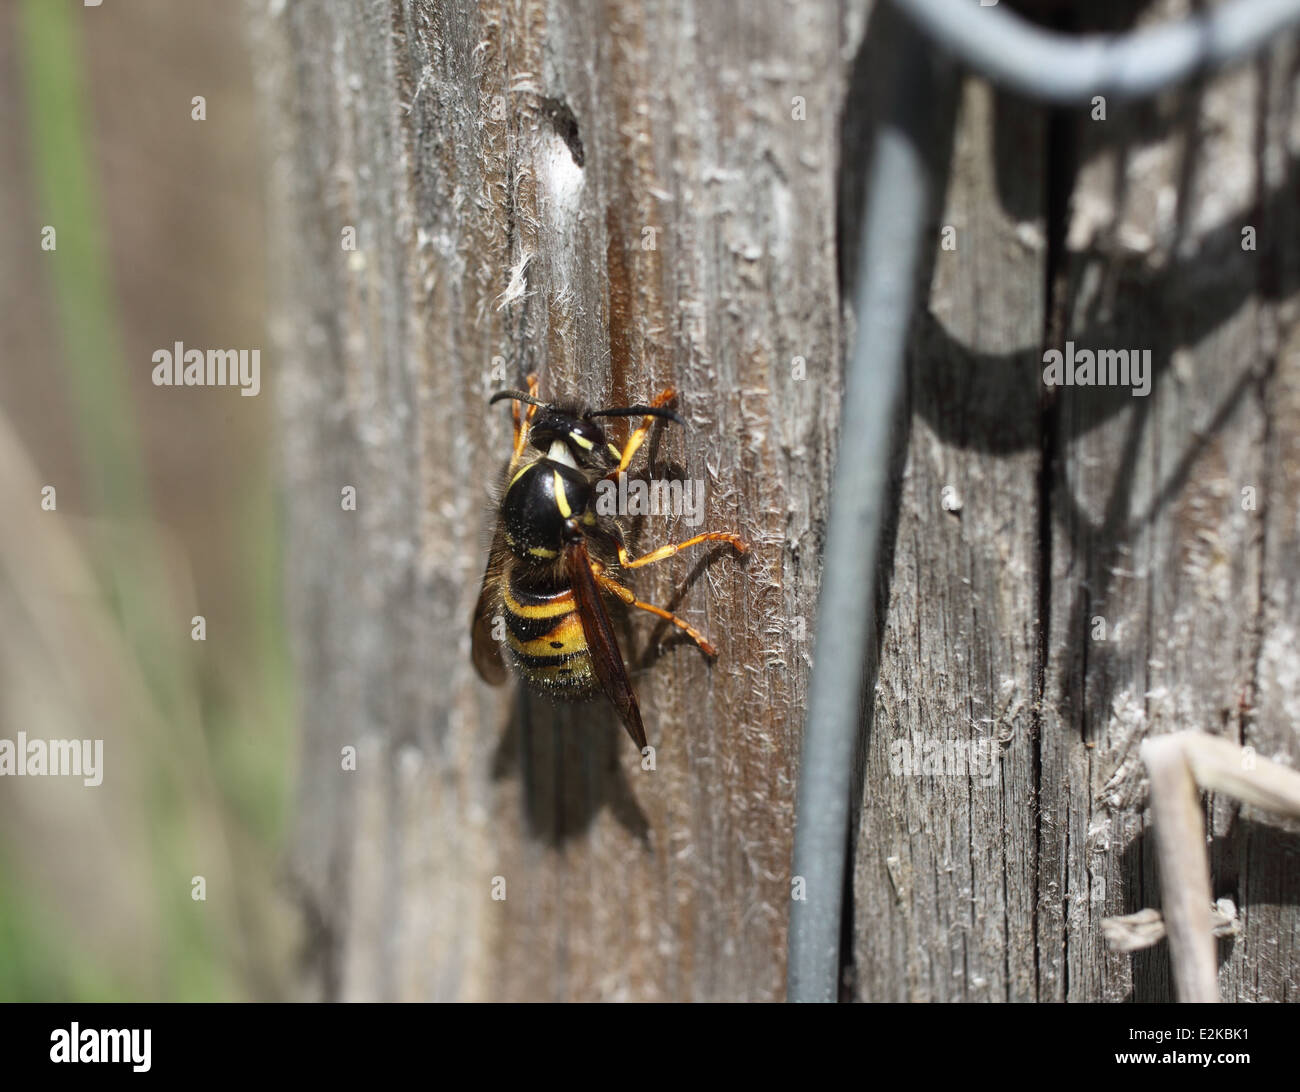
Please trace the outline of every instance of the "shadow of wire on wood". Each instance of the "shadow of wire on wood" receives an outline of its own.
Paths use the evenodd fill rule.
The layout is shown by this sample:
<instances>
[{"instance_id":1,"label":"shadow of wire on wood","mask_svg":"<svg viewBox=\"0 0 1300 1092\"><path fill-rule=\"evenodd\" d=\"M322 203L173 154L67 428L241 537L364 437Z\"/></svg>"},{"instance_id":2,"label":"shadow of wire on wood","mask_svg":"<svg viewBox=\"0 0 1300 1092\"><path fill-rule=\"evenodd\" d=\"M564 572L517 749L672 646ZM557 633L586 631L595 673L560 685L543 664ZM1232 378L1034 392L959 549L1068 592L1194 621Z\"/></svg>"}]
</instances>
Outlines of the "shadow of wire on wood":
<instances>
[{"instance_id":1,"label":"shadow of wire on wood","mask_svg":"<svg viewBox=\"0 0 1300 1092\"><path fill-rule=\"evenodd\" d=\"M883 474L898 391L929 200L942 181L927 176L925 151L932 119L950 116L955 84L916 78L905 88L900 84L886 105L873 151L873 173L862 231L855 343L848 367L841 451L836 469L817 627L818 665L814 668L801 764L793 874L806 880L810 898L792 902L787 997L789 1001L835 1001L839 995L842 892L848 830L850 768L859 726L858 699L870 636L875 633L876 560L890 485ZM1043 103L1082 105L1103 94L1121 101L1149 96L1180 82L1246 58L1300 21L1298 0L1239 0L1180 22L1115 38L1071 38L1035 28L1002 9L940 0L889 0L912 24L893 28L907 76L926 69L932 44L954 55L973 72ZM1178 973L1182 1000L1205 999L1201 960ZM1208 915L1194 944L1209 944ZM1182 941L1175 952L1189 952L1191 942Z\"/></svg>"}]
</instances>

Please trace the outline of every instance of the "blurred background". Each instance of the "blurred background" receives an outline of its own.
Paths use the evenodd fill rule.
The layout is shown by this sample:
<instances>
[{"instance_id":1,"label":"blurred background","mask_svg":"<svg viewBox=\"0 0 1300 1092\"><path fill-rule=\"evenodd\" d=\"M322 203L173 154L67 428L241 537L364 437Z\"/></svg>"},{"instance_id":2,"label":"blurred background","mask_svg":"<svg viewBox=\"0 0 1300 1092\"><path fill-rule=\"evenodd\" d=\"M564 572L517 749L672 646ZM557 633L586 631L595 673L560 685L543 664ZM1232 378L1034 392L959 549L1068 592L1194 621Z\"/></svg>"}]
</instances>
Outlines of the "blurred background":
<instances>
[{"instance_id":1,"label":"blurred background","mask_svg":"<svg viewBox=\"0 0 1300 1092\"><path fill-rule=\"evenodd\" d=\"M0 440L0 739L103 739L104 783L86 788L78 778L0 777L0 1000L242 999L283 997L298 943L286 908L291 885L281 871L292 749L293 700L282 613L281 576L272 427L274 366L266 351L264 206L253 89L239 3L114 0L95 10L78 0L0 0ZM178 341L197 348L262 348L262 393L243 398L236 388L154 387L151 354ZM195 616L205 619L206 640L192 639ZM55 510L41 508L45 487L54 487Z\"/></svg>"}]
</instances>

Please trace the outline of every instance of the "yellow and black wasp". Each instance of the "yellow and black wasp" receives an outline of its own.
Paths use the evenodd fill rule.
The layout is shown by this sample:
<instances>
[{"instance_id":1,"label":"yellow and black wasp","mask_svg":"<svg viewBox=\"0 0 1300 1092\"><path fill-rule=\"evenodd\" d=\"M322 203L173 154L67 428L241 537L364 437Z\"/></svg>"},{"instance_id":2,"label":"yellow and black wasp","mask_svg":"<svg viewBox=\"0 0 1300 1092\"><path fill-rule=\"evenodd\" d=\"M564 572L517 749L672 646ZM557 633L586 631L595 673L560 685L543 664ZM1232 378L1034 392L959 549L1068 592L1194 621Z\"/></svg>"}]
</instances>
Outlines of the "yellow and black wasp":
<instances>
[{"instance_id":1,"label":"yellow and black wasp","mask_svg":"<svg viewBox=\"0 0 1300 1092\"><path fill-rule=\"evenodd\" d=\"M618 520L596 513L597 484L624 475L656 419L683 422L667 406L676 392L667 388L647 405L586 409L540 401L536 376L528 376L528 391L506 390L495 393L488 403L511 399L514 428L513 450L490 554L473 620L471 656L483 680L497 686L507 678L502 643L526 684L538 691L565 699L585 699L599 689L610 699L639 750L647 744L642 718L602 596L602 591L675 624L710 657L717 652L692 625L667 610L642 601L609 574L610 565L592 556L589 542L606 556L616 555L618 569L629 570L671 557L684 548L711 541L724 541L743 554L749 549L739 536L728 532L710 532L630 558ZM641 417L622 450L610 442L597 417ZM504 622L501 633L494 632L497 618Z\"/></svg>"}]
</instances>

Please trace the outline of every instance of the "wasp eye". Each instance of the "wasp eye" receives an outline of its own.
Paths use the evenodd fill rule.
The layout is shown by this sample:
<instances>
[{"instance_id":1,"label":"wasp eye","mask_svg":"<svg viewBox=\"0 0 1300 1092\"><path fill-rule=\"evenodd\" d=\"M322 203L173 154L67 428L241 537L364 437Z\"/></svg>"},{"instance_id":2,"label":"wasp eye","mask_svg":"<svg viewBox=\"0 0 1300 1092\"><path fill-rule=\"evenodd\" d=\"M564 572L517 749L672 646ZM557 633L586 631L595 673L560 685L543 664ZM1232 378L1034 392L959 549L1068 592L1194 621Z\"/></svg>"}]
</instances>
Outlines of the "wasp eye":
<instances>
[{"instance_id":1,"label":"wasp eye","mask_svg":"<svg viewBox=\"0 0 1300 1092\"><path fill-rule=\"evenodd\" d=\"M569 439L581 449L584 451L591 451L595 445L594 441L587 435L585 435L586 430L579 428L575 428L569 431Z\"/></svg>"}]
</instances>

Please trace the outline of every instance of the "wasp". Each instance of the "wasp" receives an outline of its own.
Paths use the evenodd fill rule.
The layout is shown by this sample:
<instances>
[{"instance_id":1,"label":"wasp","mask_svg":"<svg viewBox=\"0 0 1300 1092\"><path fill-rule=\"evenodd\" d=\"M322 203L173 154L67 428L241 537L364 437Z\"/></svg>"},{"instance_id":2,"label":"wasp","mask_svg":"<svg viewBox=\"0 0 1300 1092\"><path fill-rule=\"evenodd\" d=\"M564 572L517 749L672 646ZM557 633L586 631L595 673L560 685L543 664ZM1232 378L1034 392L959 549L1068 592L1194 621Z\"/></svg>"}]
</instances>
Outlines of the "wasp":
<instances>
[{"instance_id":1,"label":"wasp","mask_svg":"<svg viewBox=\"0 0 1300 1092\"><path fill-rule=\"evenodd\" d=\"M527 377L528 390L502 390L491 396L489 404L508 399L512 403L513 447L492 544L472 624L472 656L477 672L488 684L499 685L508 677L502 644L523 680L534 690L563 699L581 700L601 691L610 701L639 751L648 745L641 714L603 598L607 594L670 622L688 635L708 657L717 651L693 626L665 609L643 601L610 574L610 569L631 570L672 557L683 549L711 541L726 542L742 555L748 544L731 532L708 532L631 558L620 525L613 516L598 514L595 502L600 481L615 481L626 472L656 420L685 423L666 406L676 395L670 386L648 404L596 409L547 403L538 398L537 376ZM598 418L641 417L622 449L611 442ZM503 633L495 633L497 618L504 621Z\"/></svg>"}]
</instances>

